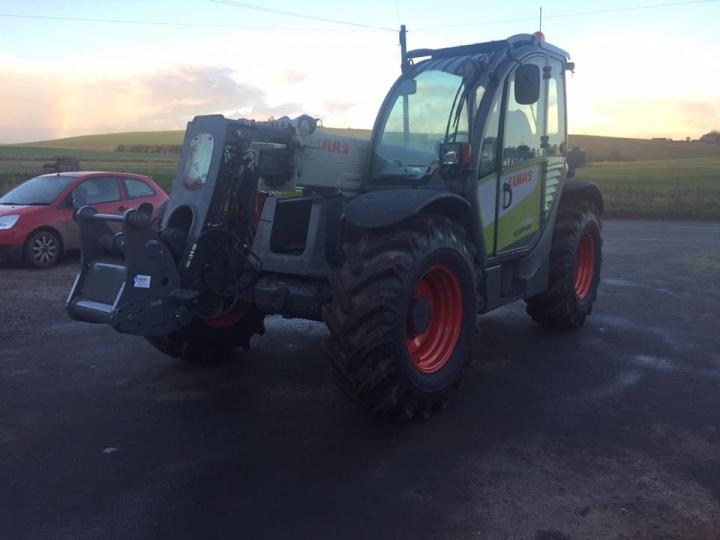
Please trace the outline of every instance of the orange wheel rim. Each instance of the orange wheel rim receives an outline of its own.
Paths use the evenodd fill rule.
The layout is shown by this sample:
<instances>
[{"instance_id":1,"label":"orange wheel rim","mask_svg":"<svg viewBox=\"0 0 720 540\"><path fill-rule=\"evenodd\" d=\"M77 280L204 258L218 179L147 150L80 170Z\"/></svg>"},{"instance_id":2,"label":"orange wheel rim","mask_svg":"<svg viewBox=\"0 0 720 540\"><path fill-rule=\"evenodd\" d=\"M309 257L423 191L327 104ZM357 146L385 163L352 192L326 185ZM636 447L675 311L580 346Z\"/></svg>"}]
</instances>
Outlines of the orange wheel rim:
<instances>
[{"instance_id":1,"label":"orange wheel rim","mask_svg":"<svg viewBox=\"0 0 720 540\"><path fill-rule=\"evenodd\" d=\"M414 365L420 372L428 374L437 372L447 364L454 351L458 341L463 321L463 304L460 284L454 273L447 266L437 265L428 269L418 281L414 295L415 300L423 298L429 304L431 311L430 321L426 329L418 334L408 328L407 335L407 348Z\"/></svg>"},{"instance_id":2,"label":"orange wheel rim","mask_svg":"<svg viewBox=\"0 0 720 540\"><path fill-rule=\"evenodd\" d=\"M581 237L578 247L576 268L574 278L574 286L576 294L579 299L584 300L589 294L592 286L595 273L595 260L596 256L595 239L592 234L585 232Z\"/></svg>"}]
</instances>

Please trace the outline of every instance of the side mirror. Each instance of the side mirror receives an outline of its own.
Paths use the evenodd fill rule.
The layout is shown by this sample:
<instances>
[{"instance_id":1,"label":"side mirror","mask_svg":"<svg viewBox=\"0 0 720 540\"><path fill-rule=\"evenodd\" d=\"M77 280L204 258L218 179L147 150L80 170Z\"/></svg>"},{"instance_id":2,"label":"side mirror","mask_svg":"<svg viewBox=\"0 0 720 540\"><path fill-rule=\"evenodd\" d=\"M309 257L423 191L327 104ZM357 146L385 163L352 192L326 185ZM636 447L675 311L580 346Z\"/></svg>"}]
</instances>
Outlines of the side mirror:
<instances>
[{"instance_id":1,"label":"side mirror","mask_svg":"<svg viewBox=\"0 0 720 540\"><path fill-rule=\"evenodd\" d=\"M400 95L407 96L416 94L417 90L417 83L415 79L403 79L399 84L398 90Z\"/></svg>"},{"instance_id":2,"label":"side mirror","mask_svg":"<svg viewBox=\"0 0 720 540\"><path fill-rule=\"evenodd\" d=\"M540 94L540 83L541 79L539 66L532 64L522 64L515 70L514 93L514 97L516 102L521 105L531 105L538 101Z\"/></svg>"},{"instance_id":3,"label":"side mirror","mask_svg":"<svg viewBox=\"0 0 720 540\"><path fill-rule=\"evenodd\" d=\"M578 148L574 148L566 153L566 157L567 171L566 178L570 178L575 177L576 169L586 165L587 161L587 155L585 149Z\"/></svg>"}]
</instances>

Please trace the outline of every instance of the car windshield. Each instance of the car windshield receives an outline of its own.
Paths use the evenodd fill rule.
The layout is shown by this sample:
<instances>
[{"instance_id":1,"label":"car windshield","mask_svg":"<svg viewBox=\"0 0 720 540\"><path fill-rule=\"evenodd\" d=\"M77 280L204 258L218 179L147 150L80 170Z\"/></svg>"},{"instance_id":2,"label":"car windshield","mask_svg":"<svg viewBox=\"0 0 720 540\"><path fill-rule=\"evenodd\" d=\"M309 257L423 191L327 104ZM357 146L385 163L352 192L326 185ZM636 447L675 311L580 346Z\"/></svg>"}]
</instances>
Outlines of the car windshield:
<instances>
[{"instance_id":1,"label":"car windshield","mask_svg":"<svg viewBox=\"0 0 720 540\"><path fill-rule=\"evenodd\" d=\"M419 180L429 173L432 163L438 161L440 144L447 141L468 142L468 123L463 80L459 75L437 70L428 70L419 74L411 81L405 81L397 86L394 102L386 119L382 134L375 148L374 173L376 178L402 178L410 180Z\"/></svg>"},{"instance_id":2,"label":"car windshield","mask_svg":"<svg viewBox=\"0 0 720 540\"><path fill-rule=\"evenodd\" d=\"M7 205L48 205L55 201L60 195L77 177L59 176L41 176L26 181L0 198L0 204Z\"/></svg>"}]
</instances>

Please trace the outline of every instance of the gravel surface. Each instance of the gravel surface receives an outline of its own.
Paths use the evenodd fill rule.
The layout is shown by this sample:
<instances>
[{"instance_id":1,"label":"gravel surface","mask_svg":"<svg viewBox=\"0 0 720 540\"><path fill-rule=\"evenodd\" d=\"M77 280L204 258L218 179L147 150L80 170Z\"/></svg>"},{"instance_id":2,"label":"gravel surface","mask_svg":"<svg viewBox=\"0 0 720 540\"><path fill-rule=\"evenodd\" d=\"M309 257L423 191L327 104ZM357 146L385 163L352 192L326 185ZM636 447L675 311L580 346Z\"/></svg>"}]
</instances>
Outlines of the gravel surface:
<instances>
[{"instance_id":1,"label":"gravel surface","mask_svg":"<svg viewBox=\"0 0 720 540\"><path fill-rule=\"evenodd\" d=\"M569 334L544 331L531 322L519 303L483 317L464 385L447 410L427 422L399 423L375 419L348 401L335 386L323 343L328 334L321 324L270 318L266 336L253 341L253 349L218 367L190 367L164 357L140 339L115 333L106 327L76 323L63 316L63 302L77 266L77 257L50 271L0 267L0 538L527 538L543 540L625 538L720 539L720 331L720 224L608 221L605 227L605 263L599 303L583 330Z\"/></svg>"}]
</instances>

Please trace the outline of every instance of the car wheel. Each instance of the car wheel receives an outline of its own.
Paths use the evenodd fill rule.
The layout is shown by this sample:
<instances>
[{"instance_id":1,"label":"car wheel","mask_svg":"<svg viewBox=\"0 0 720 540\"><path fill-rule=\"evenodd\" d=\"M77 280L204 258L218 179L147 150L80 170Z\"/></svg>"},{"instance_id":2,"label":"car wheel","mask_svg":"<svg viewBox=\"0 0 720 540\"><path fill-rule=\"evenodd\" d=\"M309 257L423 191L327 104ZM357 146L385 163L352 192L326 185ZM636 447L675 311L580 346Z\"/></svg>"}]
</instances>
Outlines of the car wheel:
<instances>
[{"instance_id":1,"label":"car wheel","mask_svg":"<svg viewBox=\"0 0 720 540\"><path fill-rule=\"evenodd\" d=\"M60 259L62 247L59 236L54 232L47 230L40 230L32 233L26 242L24 254L25 262L29 265L38 268L44 268L52 266Z\"/></svg>"}]
</instances>

